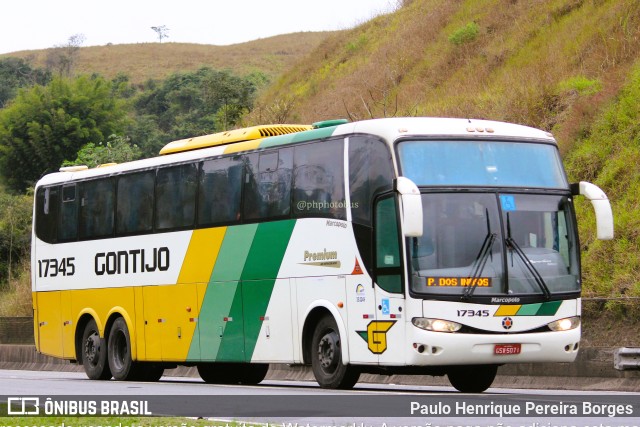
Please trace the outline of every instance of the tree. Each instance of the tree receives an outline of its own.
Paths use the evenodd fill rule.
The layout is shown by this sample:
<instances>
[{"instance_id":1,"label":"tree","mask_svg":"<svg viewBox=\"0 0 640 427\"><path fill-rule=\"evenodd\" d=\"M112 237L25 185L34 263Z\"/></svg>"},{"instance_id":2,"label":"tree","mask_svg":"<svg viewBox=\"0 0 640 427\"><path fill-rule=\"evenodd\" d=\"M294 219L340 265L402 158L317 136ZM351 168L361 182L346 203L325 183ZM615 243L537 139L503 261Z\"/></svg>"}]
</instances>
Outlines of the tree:
<instances>
[{"instance_id":1,"label":"tree","mask_svg":"<svg viewBox=\"0 0 640 427\"><path fill-rule=\"evenodd\" d=\"M145 127L165 142L229 129L237 125L244 113L252 108L257 85L249 78L236 76L227 71L220 71L207 68L202 68L195 72L174 74L158 85L144 92L135 102L136 116L147 118ZM135 142L148 154L147 144L134 137ZM149 142L155 149L160 145L156 140ZM154 130L150 125L149 120L155 121L156 125Z\"/></svg>"},{"instance_id":2,"label":"tree","mask_svg":"<svg viewBox=\"0 0 640 427\"><path fill-rule=\"evenodd\" d=\"M85 36L82 34L76 34L71 36L70 36L66 44L56 46L48 51L46 62L47 68L51 70L56 71L59 76L70 76L78 56L81 47L85 40Z\"/></svg>"},{"instance_id":3,"label":"tree","mask_svg":"<svg viewBox=\"0 0 640 427\"><path fill-rule=\"evenodd\" d=\"M30 186L45 173L57 171L64 160L76 158L78 150L87 143L104 141L108 135L121 133L126 124L126 109L123 101L112 96L112 85L100 77L91 77L82 76L73 80L69 80L58 77L45 86L35 86L28 90L21 90L14 101L6 108L0 111L0 172L11 189L21 191Z\"/></svg>"},{"instance_id":4,"label":"tree","mask_svg":"<svg viewBox=\"0 0 640 427\"><path fill-rule=\"evenodd\" d=\"M12 195L5 192L4 189L0 189L0 284L4 284L13 278L13 266L19 263L28 256L29 252L31 236L31 217L33 206L33 193L22 195Z\"/></svg>"},{"instance_id":5,"label":"tree","mask_svg":"<svg viewBox=\"0 0 640 427\"><path fill-rule=\"evenodd\" d=\"M123 163L139 159L141 156L141 151L139 147L130 143L128 138L111 134L105 143L101 142L97 144L91 142L85 145L78 151L77 158L73 161L67 161L63 162L63 166L80 165L85 165L91 168L108 163Z\"/></svg>"},{"instance_id":6,"label":"tree","mask_svg":"<svg viewBox=\"0 0 640 427\"><path fill-rule=\"evenodd\" d=\"M21 58L10 57L0 58L0 108L4 107L8 101L15 97L18 89L36 84L46 84L51 78L51 73L46 70L32 67L29 62Z\"/></svg>"},{"instance_id":7,"label":"tree","mask_svg":"<svg viewBox=\"0 0 640 427\"><path fill-rule=\"evenodd\" d=\"M157 33L159 40L160 44L161 43L163 38L167 38L169 37L167 33L168 33L169 29L164 25L160 26L154 26L150 28L155 31Z\"/></svg>"}]
</instances>

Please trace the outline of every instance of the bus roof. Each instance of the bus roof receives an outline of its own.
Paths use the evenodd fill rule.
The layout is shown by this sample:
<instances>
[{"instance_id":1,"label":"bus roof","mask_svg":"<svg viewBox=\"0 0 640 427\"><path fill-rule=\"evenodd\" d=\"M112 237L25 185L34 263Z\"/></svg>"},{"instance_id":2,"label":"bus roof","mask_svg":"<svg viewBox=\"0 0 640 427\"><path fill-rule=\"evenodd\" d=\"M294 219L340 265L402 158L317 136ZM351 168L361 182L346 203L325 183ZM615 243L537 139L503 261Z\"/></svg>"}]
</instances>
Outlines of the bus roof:
<instances>
[{"instance_id":1,"label":"bus roof","mask_svg":"<svg viewBox=\"0 0 640 427\"><path fill-rule=\"evenodd\" d=\"M308 125L296 125L284 124L282 125L265 125L226 131L214 134L195 137L174 141L167 144L160 150L160 154L163 155L222 145L226 145L238 142L262 139L268 137L296 133L314 128Z\"/></svg>"},{"instance_id":2,"label":"bus roof","mask_svg":"<svg viewBox=\"0 0 640 427\"><path fill-rule=\"evenodd\" d=\"M59 172L46 175L38 182L37 186L119 173L132 170L150 168L166 164L185 162L202 158L255 150L340 135L357 134L370 134L379 136L391 144L400 137L450 137L489 139L511 138L526 139L556 143L551 134L541 130L525 126L502 122L472 119L409 117L411 118L386 118L347 123L343 121L316 122L314 126L306 125L273 125L257 126L169 142L161 151L161 156L119 164L111 164L105 167L91 169L75 167Z\"/></svg>"}]
</instances>

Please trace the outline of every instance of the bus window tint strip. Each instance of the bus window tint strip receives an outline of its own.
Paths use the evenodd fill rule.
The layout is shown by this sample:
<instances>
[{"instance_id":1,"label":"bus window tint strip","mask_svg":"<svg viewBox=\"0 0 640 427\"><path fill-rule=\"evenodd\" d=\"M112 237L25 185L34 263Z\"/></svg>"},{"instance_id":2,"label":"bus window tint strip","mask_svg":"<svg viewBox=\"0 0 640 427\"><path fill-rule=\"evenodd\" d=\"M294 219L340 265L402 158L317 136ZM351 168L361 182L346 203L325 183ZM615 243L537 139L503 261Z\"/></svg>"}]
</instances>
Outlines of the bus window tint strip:
<instances>
[{"instance_id":1,"label":"bus window tint strip","mask_svg":"<svg viewBox=\"0 0 640 427\"><path fill-rule=\"evenodd\" d=\"M346 219L343 158L343 138L318 143L276 148L264 151L205 160L83 181L77 184L53 186L37 189L36 230L38 236L47 243L64 242L177 230L199 227L212 227L247 222L279 220L294 217L324 217ZM389 155L381 152L372 156L367 154L367 170L379 170L372 166ZM362 198L363 212L369 212L371 193ZM379 187L367 184L366 192L377 191ZM392 172L387 165L385 175L390 178Z\"/></svg>"}]
</instances>

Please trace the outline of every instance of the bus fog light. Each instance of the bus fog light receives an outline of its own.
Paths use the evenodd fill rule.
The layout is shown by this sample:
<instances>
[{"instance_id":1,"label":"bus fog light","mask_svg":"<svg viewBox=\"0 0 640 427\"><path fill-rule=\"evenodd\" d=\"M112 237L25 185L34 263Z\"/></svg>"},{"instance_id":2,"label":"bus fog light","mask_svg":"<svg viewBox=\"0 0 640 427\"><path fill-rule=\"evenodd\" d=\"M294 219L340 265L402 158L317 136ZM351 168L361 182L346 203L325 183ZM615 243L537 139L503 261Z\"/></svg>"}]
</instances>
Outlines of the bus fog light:
<instances>
[{"instance_id":1,"label":"bus fog light","mask_svg":"<svg viewBox=\"0 0 640 427\"><path fill-rule=\"evenodd\" d=\"M562 319L549 323L548 326L552 331L566 331L571 330L577 328L580 324L580 317L576 316Z\"/></svg>"},{"instance_id":2,"label":"bus fog light","mask_svg":"<svg viewBox=\"0 0 640 427\"><path fill-rule=\"evenodd\" d=\"M441 332L456 332L460 330L462 326L461 324L454 322L440 319L420 318L413 318L412 321L413 325L419 328L430 331Z\"/></svg>"}]
</instances>

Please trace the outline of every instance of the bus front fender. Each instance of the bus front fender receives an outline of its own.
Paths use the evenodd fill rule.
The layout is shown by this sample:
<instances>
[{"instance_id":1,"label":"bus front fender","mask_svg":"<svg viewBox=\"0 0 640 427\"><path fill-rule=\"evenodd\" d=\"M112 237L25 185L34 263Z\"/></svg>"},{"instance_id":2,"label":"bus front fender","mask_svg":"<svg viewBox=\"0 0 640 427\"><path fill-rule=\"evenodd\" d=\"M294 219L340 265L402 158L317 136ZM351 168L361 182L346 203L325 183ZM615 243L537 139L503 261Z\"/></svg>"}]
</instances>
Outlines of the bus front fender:
<instances>
[{"instance_id":1,"label":"bus front fender","mask_svg":"<svg viewBox=\"0 0 640 427\"><path fill-rule=\"evenodd\" d=\"M339 308L338 308L328 300L317 300L308 306L303 317L304 319L303 325L306 325L300 330L298 342L303 343L305 342L304 335L308 321L314 322L313 329L320 318L314 318L318 312L318 310L323 311L328 311L335 321L342 341L348 338L348 336L345 324L345 319L343 319L343 314ZM341 345L342 360L344 364L348 364L350 360L348 349L349 345ZM312 328L311 333L314 333Z\"/></svg>"}]
</instances>

